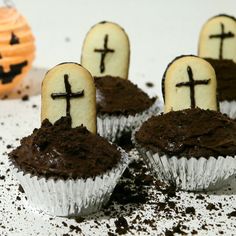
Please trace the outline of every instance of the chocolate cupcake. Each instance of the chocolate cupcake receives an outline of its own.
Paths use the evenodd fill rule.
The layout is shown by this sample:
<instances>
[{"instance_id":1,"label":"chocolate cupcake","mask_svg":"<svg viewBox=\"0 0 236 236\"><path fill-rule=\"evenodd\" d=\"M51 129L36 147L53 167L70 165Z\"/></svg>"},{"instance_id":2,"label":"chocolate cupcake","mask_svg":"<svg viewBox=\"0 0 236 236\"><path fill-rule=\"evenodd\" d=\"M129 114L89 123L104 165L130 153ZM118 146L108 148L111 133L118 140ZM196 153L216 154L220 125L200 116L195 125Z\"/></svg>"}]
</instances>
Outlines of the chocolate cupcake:
<instances>
[{"instance_id":1,"label":"chocolate cupcake","mask_svg":"<svg viewBox=\"0 0 236 236\"><path fill-rule=\"evenodd\" d=\"M98 131L100 135L105 137L112 141L114 141L121 137L125 132L131 132L135 128L141 124L141 122L145 120L153 114L157 114L160 110L159 106L159 102L157 98L149 98L147 94L145 93L135 85L128 80L123 79L119 77L105 76L103 77L95 77L95 83L97 91L97 99L98 127Z\"/></svg>"},{"instance_id":2,"label":"chocolate cupcake","mask_svg":"<svg viewBox=\"0 0 236 236\"><path fill-rule=\"evenodd\" d=\"M95 86L93 83L93 79L87 71L79 65L74 63L64 63L55 67L47 73L44 79L42 87L42 123L41 128L35 129L31 135L22 139L20 146L11 152L9 156L15 173L23 188L31 205L52 215L65 216L86 215L98 211L109 199L115 186L129 162L127 154L120 148L110 143L105 139L96 134L96 119L95 94ZM84 107L87 109L76 113L77 109ZM64 85L65 92L63 92L61 85ZM77 93L77 87L81 90Z\"/></svg>"},{"instance_id":3,"label":"chocolate cupcake","mask_svg":"<svg viewBox=\"0 0 236 236\"><path fill-rule=\"evenodd\" d=\"M37 129L29 136L22 139L20 146L10 153L10 158L14 167L14 171L22 186L26 194L31 205L52 215L66 216L73 215L85 215L99 210L108 200L119 178L122 174L128 162L127 156L124 151L109 143L103 138L90 132L84 127L71 128L71 120L66 117L62 117L53 125L47 120L43 121L41 128Z\"/></svg>"},{"instance_id":4,"label":"chocolate cupcake","mask_svg":"<svg viewBox=\"0 0 236 236\"><path fill-rule=\"evenodd\" d=\"M88 69L95 78L95 82L97 91L97 117L98 133L102 136L112 141L119 139L123 133L128 132L140 125L141 123L153 114L157 114L160 110L160 101L156 98L151 98L135 85L128 81L128 74L130 51L129 40L127 35L123 29L119 25L109 22L100 22L91 29L87 35L84 42L81 61L83 66Z\"/></svg>"},{"instance_id":5,"label":"chocolate cupcake","mask_svg":"<svg viewBox=\"0 0 236 236\"><path fill-rule=\"evenodd\" d=\"M218 98L220 102L220 111L227 114L230 118L236 118L236 87L235 83L236 79L235 72L236 74L236 63L235 65L236 57L236 20L234 17L223 14L211 18L207 21L203 27L200 35L199 44L199 56L204 58L212 65L215 70L217 78L218 88Z\"/></svg>"},{"instance_id":6,"label":"chocolate cupcake","mask_svg":"<svg viewBox=\"0 0 236 236\"><path fill-rule=\"evenodd\" d=\"M183 56L175 59L168 67L164 75L165 114L149 118L134 135L133 139L137 148L151 170L157 178L165 182L183 190L197 191L207 189L212 189L221 187L232 176L236 173L236 125L235 121L217 111L216 86L216 78L214 70L208 62L200 58L193 56Z\"/></svg>"},{"instance_id":7,"label":"chocolate cupcake","mask_svg":"<svg viewBox=\"0 0 236 236\"><path fill-rule=\"evenodd\" d=\"M159 179L168 183L176 185L178 188L186 190L200 190L204 189L215 188L222 185L222 181L226 180L236 172L236 122L219 112L208 110L197 109L189 109L162 114L151 118L143 124L139 131L135 135L135 139L139 150L147 162L154 175Z\"/></svg>"}]
</instances>

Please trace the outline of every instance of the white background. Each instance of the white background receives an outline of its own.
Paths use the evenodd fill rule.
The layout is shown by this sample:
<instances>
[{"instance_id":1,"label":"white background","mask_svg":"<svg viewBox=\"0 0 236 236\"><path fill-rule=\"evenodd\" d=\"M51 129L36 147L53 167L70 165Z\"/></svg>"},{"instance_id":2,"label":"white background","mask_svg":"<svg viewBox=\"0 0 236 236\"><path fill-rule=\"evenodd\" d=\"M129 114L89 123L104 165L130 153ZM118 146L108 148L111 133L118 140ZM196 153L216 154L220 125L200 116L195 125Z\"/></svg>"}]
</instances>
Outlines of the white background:
<instances>
[{"instance_id":1,"label":"white background","mask_svg":"<svg viewBox=\"0 0 236 236\"><path fill-rule=\"evenodd\" d=\"M113 21L119 23L127 32L130 37L131 46L130 80L141 84L145 81L154 81L156 85L155 89L155 93L161 95L161 90L160 81L167 64L178 55L187 54L196 54L197 50L198 38L201 27L208 18L221 13L225 13L231 15L236 15L236 0L120 0L33 0L14 0L16 6L27 18L31 25L37 41L37 56L35 62L35 66L50 67L64 61L80 61L81 48L85 35L91 26L102 20ZM66 37L70 37L70 42L66 42Z\"/></svg>"}]
</instances>

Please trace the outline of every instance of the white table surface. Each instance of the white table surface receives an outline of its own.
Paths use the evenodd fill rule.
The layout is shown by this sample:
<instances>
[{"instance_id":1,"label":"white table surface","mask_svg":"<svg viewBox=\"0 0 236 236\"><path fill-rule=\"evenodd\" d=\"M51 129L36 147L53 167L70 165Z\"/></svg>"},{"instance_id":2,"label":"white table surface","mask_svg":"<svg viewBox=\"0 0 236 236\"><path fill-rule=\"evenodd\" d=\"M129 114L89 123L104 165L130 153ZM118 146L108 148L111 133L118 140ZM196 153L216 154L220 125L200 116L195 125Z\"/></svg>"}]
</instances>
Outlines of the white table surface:
<instances>
[{"instance_id":1,"label":"white table surface","mask_svg":"<svg viewBox=\"0 0 236 236\"><path fill-rule=\"evenodd\" d=\"M102 20L114 21L124 27L129 36L131 44L131 50L130 79L152 95L161 95L161 78L168 63L175 57L182 54L196 54L199 32L203 23L210 17L220 13L235 14L236 0L183 0L179 1L167 0L121 0L117 1L107 0L42 0L38 1L22 0L13 1L19 10L29 20L36 38L37 54L33 69L27 78L19 87L23 91L22 94L32 95L29 101L24 102L13 93L13 99L1 100L0 105L0 136L4 139L0 140L0 154L12 150L6 148L7 144L18 145L16 138L20 138L31 133L34 128L40 126L40 98L38 94L40 90L40 82L46 70L60 62L69 61L79 62L82 44L85 35L92 25ZM11 176L11 172L6 172L9 167L6 155L1 155L0 176L6 176L5 180L0 180L0 211L0 235L18 235L22 236L35 235L62 235L67 232L71 235L76 235L75 231L69 233L68 227L63 227L62 221L69 223L73 221L56 217L49 221L50 216L38 212L28 206L22 194L20 194L22 200L11 203L19 195L17 181ZM192 201L193 194L180 192L180 204L188 204L192 202L202 219L192 219L188 224L192 229L197 228L202 220L213 225L207 230L198 230L199 235L218 235L220 230L223 229L225 235L236 235L236 227L235 218L228 219L226 215L236 209L236 184L234 179L231 184L231 190L219 191L215 194L209 193L209 202L219 202L223 204L222 215L218 216L219 211L210 213L203 207L202 202ZM114 225L114 219L97 218L103 224L98 228L91 228L89 224L80 223L84 235L107 235L107 228L103 225L107 222ZM175 220L166 220L162 218L157 218L156 223L158 227L157 231L150 230L147 235L159 235L174 224ZM144 219L150 212L149 206L144 206ZM145 82L154 82L154 88L147 88ZM128 234L138 235L138 231L132 231ZM19 205L22 209L20 213L16 210ZM93 217L88 221L94 226ZM29 84L30 91L24 87ZM37 108L32 108L33 104L37 104ZM142 231L141 235L145 235Z\"/></svg>"}]
</instances>

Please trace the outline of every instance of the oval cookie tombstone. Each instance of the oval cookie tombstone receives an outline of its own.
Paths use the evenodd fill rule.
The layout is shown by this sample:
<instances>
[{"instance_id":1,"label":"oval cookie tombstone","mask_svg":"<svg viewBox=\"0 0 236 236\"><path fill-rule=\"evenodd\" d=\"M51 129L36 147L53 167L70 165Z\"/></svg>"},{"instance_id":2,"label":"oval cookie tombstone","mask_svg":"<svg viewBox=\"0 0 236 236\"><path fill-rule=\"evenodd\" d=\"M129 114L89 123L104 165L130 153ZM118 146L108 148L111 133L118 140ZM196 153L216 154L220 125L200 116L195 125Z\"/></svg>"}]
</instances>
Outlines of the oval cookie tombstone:
<instances>
[{"instance_id":1,"label":"oval cookie tombstone","mask_svg":"<svg viewBox=\"0 0 236 236\"><path fill-rule=\"evenodd\" d=\"M52 124L63 116L70 116L72 120L72 127L76 127L82 124L87 127L87 129L93 133L96 133L96 95L94 82L92 77L90 73L84 68L80 65L75 63L64 63L56 66L50 70L46 74L42 84L42 108L41 117L42 121L47 118Z\"/></svg>"},{"instance_id":2,"label":"oval cookie tombstone","mask_svg":"<svg viewBox=\"0 0 236 236\"><path fill-rule=\"evenodd\" d=\"M198 53L200 57L219 59L231 59L236 61L236 19L230 16L224 15L219 15L212 18L206 22L201 31L199 41L199 51Z\"/></svg>"},{"instance_id":3,"label":"oval cookie tombstone","mask_svg":"<svg viewBox=\"0 0 236 236\"><path fill-rule=\"evenodd\" d=\"M83 46L82 50L81 63L84 67L90 71L92 75L97 77L106 75L117 76L126 79L128 78L129 61L130 51L129 40L127 35L123 29L117 24L109 22L100 22L91 28L86 37Z\"/></svg>"},{"instance_id":4,"label":"oval cookie tombstone","mask_svg":"<svg viewBox=\"0 0 236 236\"><path fill-rule=\"evenodd\" d=\"M163 87L163 92L165 103L165 112L181 110L189 108L193 108L198 107L204 109L217 110L217 106L216 83L216 77L215 72L213 68L208 62L203 59L193 56L183 56L175 59L168 67L164 75L162 83Z\"/></svg>"}]
</instances>

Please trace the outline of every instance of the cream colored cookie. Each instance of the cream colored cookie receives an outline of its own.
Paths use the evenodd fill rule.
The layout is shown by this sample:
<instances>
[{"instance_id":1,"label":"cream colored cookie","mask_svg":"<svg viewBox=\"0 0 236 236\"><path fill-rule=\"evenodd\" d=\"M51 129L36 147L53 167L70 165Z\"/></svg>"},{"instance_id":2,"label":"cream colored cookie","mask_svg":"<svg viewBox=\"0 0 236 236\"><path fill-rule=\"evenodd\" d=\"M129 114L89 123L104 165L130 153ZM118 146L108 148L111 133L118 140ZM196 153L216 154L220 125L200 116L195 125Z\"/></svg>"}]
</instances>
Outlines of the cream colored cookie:
<instances>
[{"instance_id":1,"label":"cream colored cookie","mask_svg":"<svg viewBox=\"0 0 236 236\"><path fill-rule=\"evenodd\" d=\"M93 76L103 76L105 75L118 76L127 80L128 76L129 65L130 49L129 40L127 35L125 31L117 24L109 22L100 22L91 28L86 37L83 46L82 50L81 63L84 67L90 71Z\"/></svg>"},{"instance_id":2,"label":"cream colored cookie","mask_svg":"<svg viewBox=\"0 0 236 236\"><path fill-rule=\"evenodd\" d=\"M163 78L163 90L165 103L165 107L164 109L165 113L173 110L174 111L198 107L204 109L217 110L217 98L216 89L217 85L215 72L212 66L206 61L198 57L192 56L183 56L175 59L167 68L165 74Z\"/></svg>"},{"instance_id":3,"label":"cream colored cookie","mask_svg":"<svg viewBox=\"0 0 236 236\"><path fill-rule=\"evenodd\" d=\"M225 15L220 15L212 18L205 23L201 31L199 40L198 55L204 58L225 59L231 59L236 61L236 22L235 18Z\"/></svg>"},{"instance_id":4,"label":"cream colored cookie","mask_svg":"<svg viewBox=\"0 0 236 236\"><path fill-rule=\"evenodd\" d=\"M89 72L84 68L80 65L75 63L64 63L56 66L50 70L46 74L42 84L42 102L41 119L42 121L47 118L51 122L53 123L63 116L70 116L72 119L72 127L77 127L82 124L87 127L87 129L93 133L96 133L96 93L93 78Z\"/></svg>"}]
</instances>

